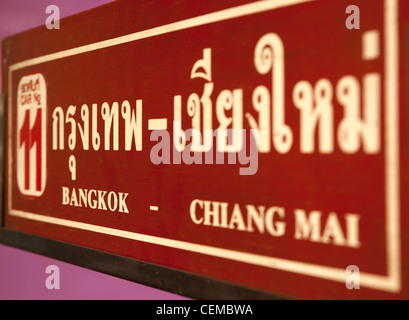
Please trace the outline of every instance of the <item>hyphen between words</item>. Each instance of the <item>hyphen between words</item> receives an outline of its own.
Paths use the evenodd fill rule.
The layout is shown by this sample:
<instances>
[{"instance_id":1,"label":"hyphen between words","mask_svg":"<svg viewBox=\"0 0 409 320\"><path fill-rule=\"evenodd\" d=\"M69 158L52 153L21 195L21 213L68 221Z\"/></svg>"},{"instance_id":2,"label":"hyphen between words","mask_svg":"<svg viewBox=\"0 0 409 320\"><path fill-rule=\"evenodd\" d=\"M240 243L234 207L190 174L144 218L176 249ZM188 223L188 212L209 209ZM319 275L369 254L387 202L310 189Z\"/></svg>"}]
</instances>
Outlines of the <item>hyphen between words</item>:
<instances>
[{"instance_id":1,"label":"hyphen between words","mask_svg":"<svg viewBox=\"0 0 409 320\"><path fill-rule=\"evenodd\" d=\"M273 150L279 154L286 154L292 149L294 141L293 130L286 121L286 112L292 107L299 110L299 151L303 154L311 154L315 152L326 154L333 154L337 142L338 150L348 155L360 152L367 154L377 154L381 151L380 126L380 97L381 75L375 72L362 74L362 81L354 75L344 75L334 84L328 78L322 77L314 84L306 80L302 80L296 83L292 92L292 104L285 101L285 59L284 44L280 36L274 33L267 33L258 40L251 59L262 83L268 83L270 87L260 84L251 92L252 104L245 113L243 106L244 90L240 88L220 90L216 98L212 100L212 95L215 84L212 80L212 48L204 48L202 58L194 62L190 78L204 80L202 95L191 93L186 100L186 109L183 109L183 96L175 95L173 99L173 146L170 146L171 139L167 129L167 118L154 120L163 120L164 126L152 129L150 140L159 142L151 149L150 157L153 164L203 164L214 163L213 152L213 137L217 140L216 157L216 164L224 160L223 153L229 153L228 163L236 163L236 153L240 163L249 167L240 168L240 175L254 175L258 169L258 153L269 153ZM120 145L119 126L123 125L124 141L121 147L126 151L131 151L134 143L136 151L142 151L142 99L138 99L133 110L130 102L125 100L120 104L116 102L103 102L101 108L93 102L91 110L87 104L82 104L79 118L76 105L71 105L65 110L59 106L54 109L52 123L53 150L64 150L65 126L69 126L68 146L72 151L77 147L77 129L84 149L100 150L101 138L97 124L103 120L102 130L104 141L103 150L119 150ZM246 132L244 128L244 120L246 118L249 134L250 156L246 156ZM336 123L334 115L334 108L343 108L343 117ZM182 118L190 117L190 129L182 129ZM171 149L174 155L171 161ZM120 122L120 114L124 120Z\"/></svg>"}]
</instances>

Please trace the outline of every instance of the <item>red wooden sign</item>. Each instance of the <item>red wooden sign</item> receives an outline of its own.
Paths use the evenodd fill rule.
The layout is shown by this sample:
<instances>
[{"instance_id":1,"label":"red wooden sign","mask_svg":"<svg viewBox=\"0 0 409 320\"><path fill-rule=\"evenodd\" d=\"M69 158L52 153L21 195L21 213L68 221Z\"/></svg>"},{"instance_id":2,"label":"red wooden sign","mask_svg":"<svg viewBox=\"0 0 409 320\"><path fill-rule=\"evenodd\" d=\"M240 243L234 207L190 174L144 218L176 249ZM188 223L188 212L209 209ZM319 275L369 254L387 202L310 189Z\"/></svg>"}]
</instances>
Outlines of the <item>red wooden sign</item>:
<instances>
[{"instance_id":1,"label":"red wooden sign","mask_svg":"<svg viewBox=\"0 0 409 320\"><path fill-rule=\"evenodd\" d=\"M186 1L171 3L119 1L61 21L59 31L41 27L7 39L3 44L4 70L3 92L7 94L7 108L5 228L63 241L269 292L297 298L409 298L408 179L408 45L409 2L401 0L357 0L353 11L346 1L281 0L261 1L236 1L235 6L219 1Z\"/></svg>"}]
</instances>

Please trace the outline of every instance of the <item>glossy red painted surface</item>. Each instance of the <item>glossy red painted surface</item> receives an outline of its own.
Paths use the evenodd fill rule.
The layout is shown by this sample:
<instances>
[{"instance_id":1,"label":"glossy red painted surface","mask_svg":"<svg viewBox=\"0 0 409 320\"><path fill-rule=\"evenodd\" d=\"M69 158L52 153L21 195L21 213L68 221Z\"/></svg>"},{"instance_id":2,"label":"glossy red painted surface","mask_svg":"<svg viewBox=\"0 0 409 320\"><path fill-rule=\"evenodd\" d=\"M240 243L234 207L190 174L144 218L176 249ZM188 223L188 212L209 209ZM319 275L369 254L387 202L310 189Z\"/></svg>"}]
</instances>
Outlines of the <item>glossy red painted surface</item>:
<instances>
[{"instance_id":1,"label":"glossy red painted surface","mask_svg":"<svg viewBox=\"0 0 409 320\"><path fill-rule=\"evenodd\" d=\"M220 1L201 3L185 1L158 6L153 2L120 1L64 20L64 27L57 31L37 28L4 41L3 54L7 59L3 71L3 83L7 98L6 228L35 234L292 297L309 298L408 298L408 253L407 156L407 41L408 3L396 0L375 1L363 0L356 3L361 13L360 30L349 30L346 26L346 1L290 1L236 2L235 7ZM237 163L219 164L196 152L202 163L187 164L194 160L185 152L179 165L172 145L166 158L166 135L158 141L152 138L153 127L162 127L165 118L171 144L178 131L173 128L174 120L181 120L181 129L200 128L219 129L223 127L246 130L258 128L258 153L254 156L247 135L246 152L252 156L248 164L235 153ZM345 283L350 275L344 271L351 264L360 269L360 289L348 290ZM39 139L34 122L38 114L44 114L45 123ZM241 175L239 170L257 164L251 175ZM27 114L25 105L31 110L31 126L24 126ZM29 94L34 100L28 103L20 97ZM158 158L167 163L154 164ZM154 158L159 146L164 147Z\"/></svg>"},{"instance_id":2,"label":"glossy red painted surface","mask_svg":"<svg viewBox=\"0 0 409 320\"><path fill-rule=\"evenodd\" d=\"M180 296L114 277L52 259L25 251L6 246L1 243L0 248L0 300L15 299L148 299L154 300L163 299L185 299ZM49 15L45 13L48 3L41 1L22 0L18 1L12 0L1 0L0 5L0 39L44 24L46 19ZM60 7L61 18L75 14L111 1L102 0L94 1L74 0L68 1L56 0L51 3ZM49 275L45 272L48 265L56 265L60 267L61 282L59 290L48 290L45 282Z\"/></svg>"}]
</instances>

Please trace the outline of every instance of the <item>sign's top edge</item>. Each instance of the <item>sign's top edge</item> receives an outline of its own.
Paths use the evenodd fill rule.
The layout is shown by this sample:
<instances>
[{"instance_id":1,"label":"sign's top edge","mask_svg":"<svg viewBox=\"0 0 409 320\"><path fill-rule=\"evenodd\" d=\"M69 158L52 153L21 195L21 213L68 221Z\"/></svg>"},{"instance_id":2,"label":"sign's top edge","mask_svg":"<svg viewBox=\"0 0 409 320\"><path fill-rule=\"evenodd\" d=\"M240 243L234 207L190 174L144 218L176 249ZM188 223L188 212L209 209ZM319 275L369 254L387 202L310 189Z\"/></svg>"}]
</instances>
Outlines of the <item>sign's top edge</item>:
<instances>
[{"instance_id":1,"label":"sign's top edge","mask_svg":"<svg viewBox=\"0 0 409 320\"><path fill-rule=\"evenodd\" d=\"M201 15L139 31L87 44L32 58L13 63L11 64L10 69L12 71L29 66L78 54L114 46L125 43L152 37L204 25L241 17L300 4L317 1L318 0L263 0L248 3L229 8L211 12ZM109 3L94 9L99 9L113 4ZM64 18L64 19L73 18L79 14ZM35 28L26 32L28 32L39 29ZM18 35L23 35L26 33L22 33Z\"/></svg>"}]
</instances>

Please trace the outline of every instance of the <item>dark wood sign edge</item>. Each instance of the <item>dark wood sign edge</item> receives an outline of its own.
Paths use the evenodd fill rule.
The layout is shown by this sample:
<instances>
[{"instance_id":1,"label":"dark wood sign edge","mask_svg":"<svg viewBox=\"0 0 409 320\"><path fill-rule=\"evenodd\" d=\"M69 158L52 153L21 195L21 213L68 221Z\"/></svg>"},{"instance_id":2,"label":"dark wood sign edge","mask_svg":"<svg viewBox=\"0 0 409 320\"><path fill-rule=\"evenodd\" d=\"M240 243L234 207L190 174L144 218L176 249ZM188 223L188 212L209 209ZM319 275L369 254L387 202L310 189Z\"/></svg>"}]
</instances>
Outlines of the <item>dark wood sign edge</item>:
<instances>
[{"instance_id":1,"label":"dark wood sign edge","mask_svg":"<svg viewBox=\"0 0 409 320\"><path fill-rule=\"evenodd\" d=\"M213 300L267 300L288 299L281 296L210 278L133 259L97 250L29 234L6 229L2 227L0 230L0 243L6 245L65 262L81 267L106 274L151 287L194 299Z\"/></svg>"}]
</instances>

